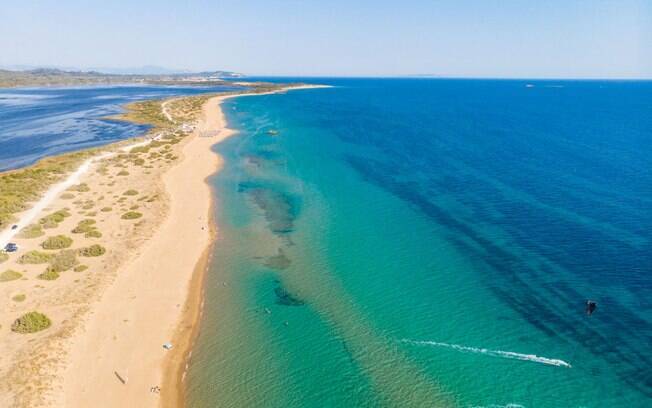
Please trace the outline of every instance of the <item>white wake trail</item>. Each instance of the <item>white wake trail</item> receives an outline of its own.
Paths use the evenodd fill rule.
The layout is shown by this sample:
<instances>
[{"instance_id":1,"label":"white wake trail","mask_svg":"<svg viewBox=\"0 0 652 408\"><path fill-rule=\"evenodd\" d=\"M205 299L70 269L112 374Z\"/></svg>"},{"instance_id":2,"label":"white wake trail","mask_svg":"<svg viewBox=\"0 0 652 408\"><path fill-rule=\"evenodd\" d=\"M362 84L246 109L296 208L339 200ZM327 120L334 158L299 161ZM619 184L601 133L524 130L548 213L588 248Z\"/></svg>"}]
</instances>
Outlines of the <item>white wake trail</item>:
<instances>
[{"instance_id":1,"label":"white wake trail","mask_svg":"<svg viewBox=\"0 0 652 408\"><path fill-rule=\"evenodd\" d=\"M571 364L560 359L555 359L543 357L532 354L525 354L508 351L485 349L487 348L478 348L440 342L432 341L423 341L404 339L400 341L402 342L415 345L440 347L452 349L463 352L473 353L487 355L497 357L527 361L556 366L571 368Z\"/></svg>"}]
</instances>

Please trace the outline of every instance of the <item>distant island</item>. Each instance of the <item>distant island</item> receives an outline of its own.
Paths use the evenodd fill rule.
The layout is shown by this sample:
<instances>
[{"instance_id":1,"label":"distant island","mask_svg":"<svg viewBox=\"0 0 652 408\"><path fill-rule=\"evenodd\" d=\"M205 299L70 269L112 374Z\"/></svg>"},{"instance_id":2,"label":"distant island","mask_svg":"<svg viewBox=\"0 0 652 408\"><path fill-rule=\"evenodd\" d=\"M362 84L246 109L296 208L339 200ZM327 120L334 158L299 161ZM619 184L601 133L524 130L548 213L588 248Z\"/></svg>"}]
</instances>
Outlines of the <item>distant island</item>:
<instances>
[{"instance_id":1,"label":"distant island","mask_svg":"<svg viewBox=\"0 0 652 408\"><path fill-rule=\"evenodd\" d=\"M151 74L115 74L92 71L70 71L48 68L38 68L29 70L6 70L0 69L0 88L6 88L36 86L66 86L108 84L141 84L164 85L215 85L224 83L228 79L243 78L242 74L226 71L199 72L195 73Z\"/></svg>"}]
</instances>

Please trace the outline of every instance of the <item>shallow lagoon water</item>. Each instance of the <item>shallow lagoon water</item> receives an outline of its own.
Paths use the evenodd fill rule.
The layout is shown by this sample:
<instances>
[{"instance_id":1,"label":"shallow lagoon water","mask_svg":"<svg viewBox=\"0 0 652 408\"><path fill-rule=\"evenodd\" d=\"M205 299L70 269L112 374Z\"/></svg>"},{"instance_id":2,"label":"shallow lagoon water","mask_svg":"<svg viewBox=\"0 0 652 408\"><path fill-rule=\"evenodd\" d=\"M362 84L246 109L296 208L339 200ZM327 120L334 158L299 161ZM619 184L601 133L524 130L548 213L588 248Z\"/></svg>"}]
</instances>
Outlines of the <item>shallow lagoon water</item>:
<instances>
[{"instance_id":1,"label":"shallow lagoon water","mask_svg":"<svg viewBox=\"0 0 652 408\"><path fill-rule=\"evenodd\" d=\"M190 407L428 406L649 407L652 391L649 346L652 342L651 292L652 205L652 84L648 82L552 82L444 80L339 80L329 81L337 87L231 100L224 105L230 125L241 132L215 148L226 160L225 169L212 179L217 198L216 215L219 231L206 288L206 302L201 328L186 380ZM590 318L583 312L586 298L598 301L598 311Z\"/></svg>"},{"instance_id":2,"label":"shallow lagoon water","mask_svg":"<svg viewBox=\"0 0 652 408\"><path fill-rule=\"evenodd\" d=\"M232 89L233 87L156 86L130 85L116 86L103 86L32 88L10 88L0 89L0 171L26 166L44 157L110 143L114 141L126 139L142 134L149 127L126 122L102 119L103 117L114 115L123 111L122 106L127 103L147 99L155 99L181 95L188 95Z\"/></svg>"}]
</instances>

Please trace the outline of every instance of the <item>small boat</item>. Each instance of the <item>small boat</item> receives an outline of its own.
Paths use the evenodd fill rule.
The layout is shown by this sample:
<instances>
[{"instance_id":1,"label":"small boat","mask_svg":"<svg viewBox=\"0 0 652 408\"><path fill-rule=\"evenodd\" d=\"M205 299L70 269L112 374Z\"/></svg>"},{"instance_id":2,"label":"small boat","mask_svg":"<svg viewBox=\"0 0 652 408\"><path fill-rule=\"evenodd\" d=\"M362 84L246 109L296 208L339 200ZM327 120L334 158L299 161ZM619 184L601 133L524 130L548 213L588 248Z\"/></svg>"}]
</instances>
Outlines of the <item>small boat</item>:
<instances>
[{"instance_id":1,"label":"small boat","mask_svg":"<svg viewBox=\"0 0 652 408\"><path fill-rule=\"evenodd\" d=\"M272 129L267 131L268 134L274 136L279 134L280 133L276 130Z\"/></svg>"}]
</instances>

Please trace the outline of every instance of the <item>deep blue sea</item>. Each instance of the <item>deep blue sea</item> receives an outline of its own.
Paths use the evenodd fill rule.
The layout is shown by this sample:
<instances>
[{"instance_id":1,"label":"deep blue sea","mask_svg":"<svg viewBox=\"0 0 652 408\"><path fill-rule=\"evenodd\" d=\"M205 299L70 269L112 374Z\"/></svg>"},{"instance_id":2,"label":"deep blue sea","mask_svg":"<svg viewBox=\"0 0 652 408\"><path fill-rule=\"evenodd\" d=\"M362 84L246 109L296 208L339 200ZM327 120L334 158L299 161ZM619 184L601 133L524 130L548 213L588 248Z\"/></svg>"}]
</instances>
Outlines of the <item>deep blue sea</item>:
<instances>
[{"instance_id":1,"label":"deep blue sea","mask_svg":"<svg viewBox=\"0 0 652 408\"><path fill-rule=\"evenodd\" d=\"M144 86L126 85L117 86L56 87L52 88L0 88L0 171L29 165L43 157L100 145L140 135L146 131L147 127L119 121L101 119L105 117L122 112L122 104L145 99L163 98L178 95L187 95L231 89L226 87L158 86Z\"/></svg>"},{"instance_id":2,"label":"deep blue sea","mask_svg":"<svg viewBox=\"0 0 652 408\"><path fill-rule=\"evenodd\" d=\"M225 105L228 122L239 134L214 147L225 159L225 169L210 180L215 189L218 238L206 284L206 301L200 332L186 380L189 406L198 407L644 407L652 404L652 82L396 79L303 79L330 84L334 88L293 91L286 94L230 99ZM599 305L592 317L584 312L587 298Z\"/></svg>"}]
</instances>

